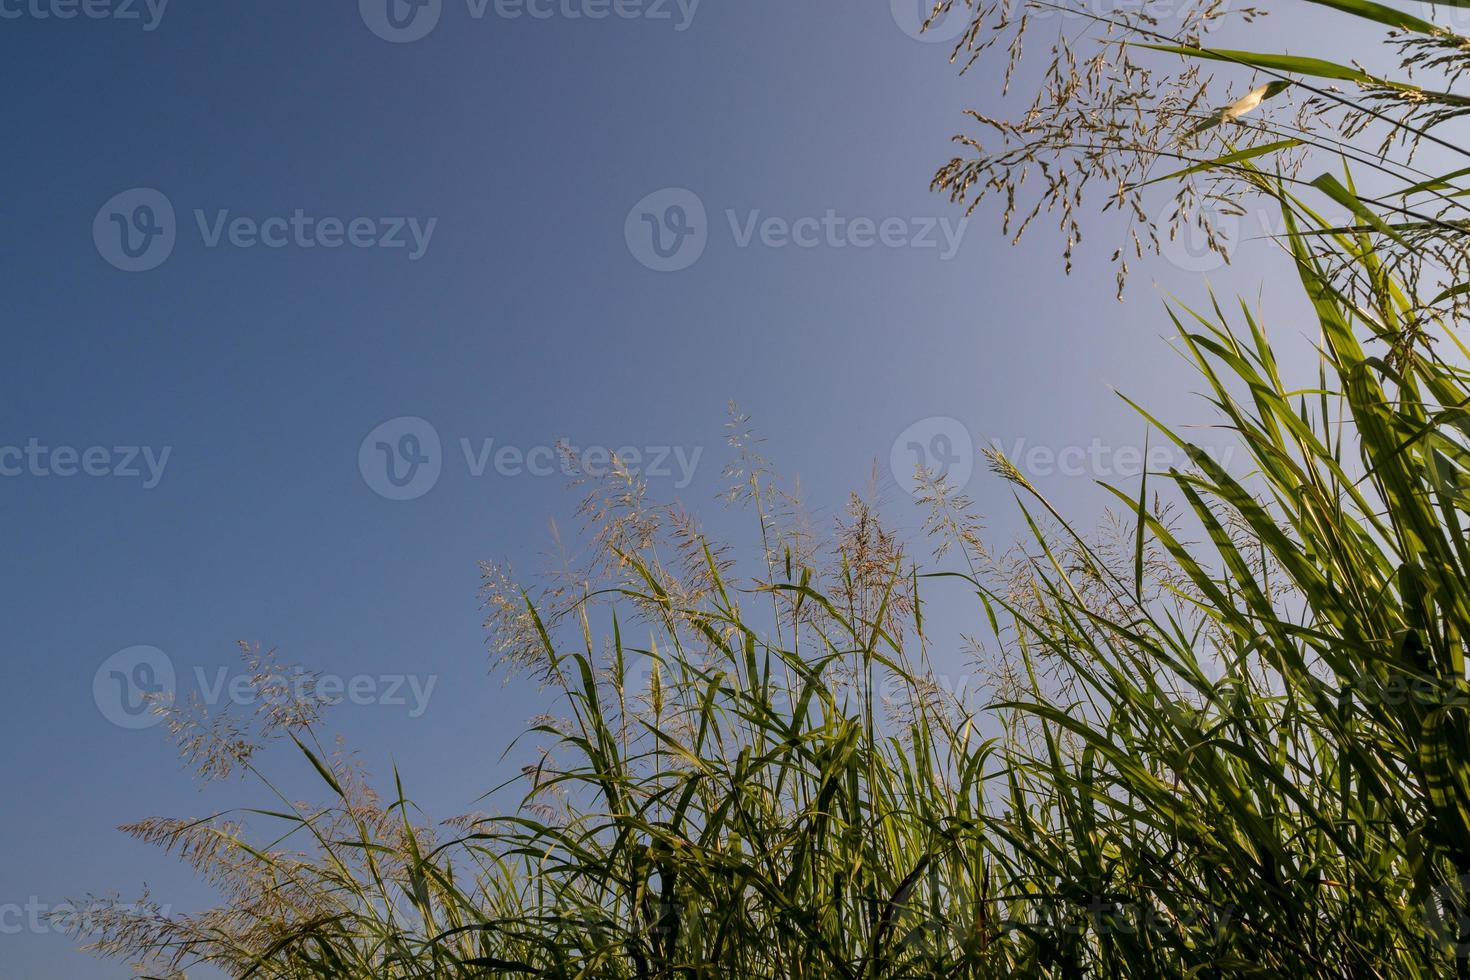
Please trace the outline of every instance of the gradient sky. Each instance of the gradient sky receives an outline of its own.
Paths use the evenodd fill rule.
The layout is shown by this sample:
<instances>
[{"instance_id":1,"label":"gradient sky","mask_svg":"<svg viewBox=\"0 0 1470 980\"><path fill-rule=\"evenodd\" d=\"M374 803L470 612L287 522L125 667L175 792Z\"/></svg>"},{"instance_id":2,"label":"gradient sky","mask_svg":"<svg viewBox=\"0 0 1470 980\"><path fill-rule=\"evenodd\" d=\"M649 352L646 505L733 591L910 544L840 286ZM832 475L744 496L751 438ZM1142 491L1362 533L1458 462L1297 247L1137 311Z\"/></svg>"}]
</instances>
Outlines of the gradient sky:
<instances>
[{"instance_id":1,"label":"gradient sky","mask_svg":"<svg viewBox=\"0 0 1470 980\"><path fill-rule=\"evenodd\" d=\"M1160 292L1201 301L1205 272L1224 291L1258 296L1284 343L1303 332L1293 289L1268 278L1251 245L1229 271L1178 250L1143 267L1119 305L1106 259L1122 237L1117 223L1093 221L1072 278L1062 278L1058 239L1047 228L1012 249L988 209L969 222L926 187L968 105L997 106L994 69L958 78L941 46L908 37L888 2L632 1L615 8L639 16L570 17L598 0L557 0L543 19L508 1L442 0L434 30L408 43L372 3L172 0L159 19L139 0L137 20L39 17L51 0L0 0L0 65L5 79L3 383L0 387L0 572L7 679L1 716L0 977L111 977L127 971L75 952L69 938L29 927L26 909L113 890L193 908L207 896L187 873L114 829L149 814L200 815L257 797L235 783L198 789L157 730L131 730L117 681L159 682L159 650L183 697L237 665L237 639L279 647L283 657L344 678L410 675L432 689L427 704L343 704L331 724L380 776L395 762L428 812L450 817L507 774L500 751L536 709L535 691L489 669L476 562L507 559L530 570L550 547L549 520L569 526L576 498L559 475L533 475L555 441L668 455L670 475L650 479L656 496L681 499L716 531L749 536L752 520L719 507L726 401L736 400L766 436L765 453L803 488L822 527L878 465L890 503L904 494L889 468L895 440L951 447L964 467L978 445L1139 447L1145 427L1112 391L1121 388L1172 421L1209 419L1167 337ZM1009 491L976 464L968 486L999 540L1016 532ZM1037 479L1065 506L1094 514L1105 502L1085 472ZM388 481L379 442L424 461ZM461 449L513 451L475 476ZM666 260L653 248L650 221L685 250Z\"/></svg>"}]
</instances>

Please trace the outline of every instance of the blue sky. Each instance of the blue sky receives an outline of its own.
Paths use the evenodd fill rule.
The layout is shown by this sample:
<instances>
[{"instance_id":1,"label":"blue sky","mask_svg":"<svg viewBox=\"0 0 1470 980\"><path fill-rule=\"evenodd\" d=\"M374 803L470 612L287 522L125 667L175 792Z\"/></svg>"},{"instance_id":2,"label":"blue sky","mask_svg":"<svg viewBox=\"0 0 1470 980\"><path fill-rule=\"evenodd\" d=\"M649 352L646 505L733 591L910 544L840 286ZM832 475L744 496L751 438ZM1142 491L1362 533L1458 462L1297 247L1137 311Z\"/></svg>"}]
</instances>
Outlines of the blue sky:
<instances>
[{"instance_id":1,"label":"blue sky","mask_svg":"<svg viewBox=\"0 0 1470 980\"><path fill-rule=\"evenodd\" d=\"M0 518L7 704L0 716L0 765L8 781L0 846L0 976L122 976L31 921L29 910L112 889L191 907L205 896L186 873L113 829L148 814L200 815L252 798L235 784L198 789L157 730L133 728L128 686L164 684L219 699L239 671L234 642L248 639L360 687L332 723L378 774L396 762L428 811L449 817L507 774L500 750L535 710L535 692L490 671L477 594L480 559L534 568L577 501L548 460L558 439L590 451L637 449L656 495L683 500L717 532L749 536L751 519L719 508L726 403L735 399L767 437L766 454L802 486L822 526L877 469L900 500L889 462L912 442L952 455L999 540L1015 531L1008 490L974 464L974 445L990 442L1108 461L1143 443L1143 425L1112 391L1121 388L1172 420L1206 417L1166 336L1161 291L1201 300L1204 275L1282 312L1281 336L1297 337L1295 295L1246 249L1231 271L1176 254L1145 265L1119 305L1107 260L1122 231L1100 219L1072 277L1062 278L1059 240L1044 230L1012 249L988 210L970 221L926 187L968 105L997 105L995 70L957 77L942 46L912 39L888 3L654 0L443 0L388 21L382 2L250 3L0 0L0 60L8 86L3 184L4 385L0 385ZM1038 479L1065 506L1096 513L1096 462Z\"/></svg>"}]
</instances>

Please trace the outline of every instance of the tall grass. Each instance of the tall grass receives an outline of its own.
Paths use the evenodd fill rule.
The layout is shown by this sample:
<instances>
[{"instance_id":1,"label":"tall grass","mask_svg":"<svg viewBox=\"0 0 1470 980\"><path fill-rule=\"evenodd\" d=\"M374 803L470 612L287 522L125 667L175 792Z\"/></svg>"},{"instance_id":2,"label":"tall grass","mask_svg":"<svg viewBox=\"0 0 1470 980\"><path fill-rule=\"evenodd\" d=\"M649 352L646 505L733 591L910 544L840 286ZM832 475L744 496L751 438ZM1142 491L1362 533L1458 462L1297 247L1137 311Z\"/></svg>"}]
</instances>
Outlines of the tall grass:
<instances>
[{"instance_id":1,"label":"tall grass","mask_svg":"<svg viewBox=\"0 0 1470 980\"><path fill-rule=\"evenodd\" d=\"M1461 174L1424 175L1409 162L1317 142L1400 181L1395 198L1360 194L1349 181L1258 169L1311 141L1297 128L1207 126L1196 73L1148 91L1131 46L1081 69L1068 49L1025 127L994 122L1010 148L952 163L937 184L970 205L981 186L1013 197L1026 169L1052 154L1037 204L1059 207L1071 254L1085 171L1117 179L1116 205L1136 209L1153 164L1167 157L1266 194L1284 213L1283 262L1300 280L1318 323L1319 369L1315 378L1285 379L1258 314L1217 304L1170 310L1182 350L1248 464L1229 468L1174 429L1148 418L1191 464L1107 489L1123 517L1110 534L1076 531L1004 456L993 456L1033 534L1017 551L988 553L967 499L923 473L934 556L921 562L856 498L830 539L805 526L736 420L732 497L758 520L755 567L707 539L689 514L648 501L637 478L620 472L587 501L592 560L530 590L487 566L484 590L496 662L540 679L551 709L526 735L539 760L486 798L519 785L520 806L435 823L413 806L397 774L381 793L345 753L322 742L321 702L310 690L262 698L254 718L208 717L159 704L183 753L203 777L257 779L260 807L196 820L150 819L124 829L181 857L222 893L219 908L180 917L153 903L88 905L83 930L99 951L168 977L204 963L238 977L778 977L782 978L1276 976L1335 978L1470 976L1470 695L1463 654L1470 623L1470 361L1451 324L1469 292L1451 285L1426 301L1421 282L1464 267ZM1294 77L1353 134L1373 120L1416 141L1463 111L1462 97L1320 61L1206 48L1193 36L1171 54ZM989 688L982 702L946 688L929 661L934 638L923 602L972 602ZM1470 41L1363 0L1320 2L1397 28L1406 58L1455 76ZM261 769L261 745L292 742L323 786L321 804L296 803ZM248 648L249 672L267 692L282 668ZM1310 191L1349 211L1349 222L1324 219L1300 195ZM1307 80L1322 74L1359 87L1360 103ZM1223 144L1181 156L1181 132ZM1128 40L1163 43L1145 16Z\"/></svg>"},{"instance_id":2,"label":"tall grass","mask_svg":"<svg viewBox=\"0 0 1470 980\"><path fill-rule=\"evenodd\" d=\"M1107 539L1074 531L1003 456L993 468L1012 483L1035 537L1009 560L987 554L965 499L929 480L927 525L940 553L927 575L858 500L826 548L802 526L743 436L735 484L761 526L757 574L745 574L680 511L651 503L628 474L588 500L597 558L587 567L528 593L487 567L486 598L496 657L540 676L556 709L527 733L544 752L522 775L525 802L511 812L432 824L412 806L397 777L381 797L353 765L317 740L319 702L268 699L252 726L163 706L187 755L208 776L242 773L272 785L254 763L263 740L292 739L321 780L326 803L309 807L278 795L255 810L195 821L149 820L127 829L180 855L224 894L218 910L178 918L145 904L89 917L98 949L163 977L206 962L238 977L800 977L1183 976L1423 977L1467 974L1466 882L1470 880L1470 704L1462 648L1470 623L1469 375L1448 326L1435 347L1389 357L1412 307L1363 233L1335 231L1278 187L1294 231L1316 230L1359 265L1378 302L1348 303L1299 233L1287 245L1320 324L1320 375L1303 383L1284 380L1262 324L1247 308L1172 309L1182 347L1250 463L1236 472L1158 422L1193 465L1111 489L1129 520ZM990 654L992 701L979 705L945 690L932 671L922 597L959 592L972 595Z\"/></svg>"}]
</instances>

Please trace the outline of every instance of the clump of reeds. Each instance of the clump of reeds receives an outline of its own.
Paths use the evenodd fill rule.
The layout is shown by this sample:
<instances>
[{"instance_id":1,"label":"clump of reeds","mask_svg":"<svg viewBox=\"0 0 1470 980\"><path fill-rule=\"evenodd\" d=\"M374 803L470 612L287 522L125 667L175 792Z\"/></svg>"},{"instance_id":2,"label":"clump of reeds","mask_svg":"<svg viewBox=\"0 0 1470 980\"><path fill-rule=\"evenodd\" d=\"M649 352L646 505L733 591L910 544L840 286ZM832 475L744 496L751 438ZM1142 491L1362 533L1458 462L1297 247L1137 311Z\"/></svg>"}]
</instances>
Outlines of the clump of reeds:
<instances>
[{"instance_id":1,"label":"clump of reeds","mask_svg":"<svg viewBox=\"0 0 1470 980\"><path fill-rule=\"evenodd\" d=\"M1393 365L1370 347L1390 348L1395 326L1376 317L1411 310L1389 281L1371 313L1345 300L1304 246L1293 253L1322 325L1321 375L1304 386L1286 382L1256 317L1175 310L1182 346L1249 460L1243 476L1162 426L1192 465L1116 489L1118 518L1104 534L1075 533L1007 459L994 457L1037 532L1029 545L992 555L964 498L932 479L922 496L941 555L928 579L868 501L856 498L823 547L743 438L732 477L761 530L753 566L707 541L688 514L650 501L631 475L617 472L589 496L591 551L530 592L487 565L486 600L497 658L546 682L554 709L531 729L544 752L522 775L526 803L516 812L429 824L399 786L381 798L346 754L322 748L314 706L277 704L250 725L173 721L171 728L204 774L255 776L258 738L291 738L323 781L325 803L274 802L251 813L137 822L128 831L179 855L222 892L223 905L198 915L168 916L150 903L90 924L100 950L167 973L205 962L237 976L915 977L1268 975L1430 977L1464 970L1465 874L1470 873L1470 712L1462 646L1470 626L1469 374L1430 352ZM986 689L962 696L933 667L923 604L958 587L976 602ZM1338 246L1373 264L1360 238L1338 233ZM264 685L272 661L246 649Z\"/></svg>"},{"instance_id":2,"label":"clump of reeds","mask_svg":"<svg viewBox=\"0 0 1470 980\"><path fill-rule=\"evenodd\" d=\"M932 552L922 565L868 496L855 497L827 535L814 530L796 493L779 490L741 415L732 421L731 501L751 508L759 530L751 548L721 547L624 467L588 489L586 550L532 588L486 565L485 602L496 664L538 677L552 704L527 733L539 748L518 809L433 822L413 808L398 777L381 793L348 753L320 741L321 707L309 684L241 719L159 705L185 757L202 776L257 778L268 800L252 811L130 824L127 831L180 857L221 892L221 906L188 916L153 901L97 907L78 927L100 951L168 976L202 963L239 977L846 977L1434 977L1470 974L1470 691L1463 654L1470 625L1470 375L1451 320L1466 289L1425 296L1423 273L1456 271L1463 194L1454 171L1397 186L1393 200L1359 192L1350 179L1263 170L1272 142L1237 144L1239 120L1195 132L1210 105L1189 94L1195 74L1161 90L1131 58L1083 62L1059 46L1046 93L1022 123L986 122L1015 143L946 170L939 184L970 204L982 186L1004 195L1024 226L1034 207L1015 200L1028 171L1074 244L1086 172L1106 176L1123 207L1148 172L1108 157L1140 143L1157 157L1180 133L1224 143L1188 165L1266 195L1282 212L1282 262L1300 278L1321 332L1318 376L1287 380L1256 313L1171 308L1180 346L1248 465L1234 467L1150 418L1191 462L1112 492L1117 516L1101 534L1075 531L1011 462L996 454L993 469L1012 484L1034 536L1014 548L990 551L966 499L920 473ZM1422 142L1459 113L1459 96L1287 56L1211 51L1200 40L1172 52L1286 76L1344 114L1349 138L1364 117ZM1416 37L1405 50L1456 78L1465 42L1406 14L1353 0L1321 1ZM293 742L324 788L319 802L289 801L258 766L260 745ZM973 650L987 687L961 694L933 664L936 650ZM958 637L931 635L925 602L972 600L976 627ZM279 693L277 661L245 648L260 691ZM1358 102L1308 80L1314 72L1357 85ZM1307 189L1350 212L1348 223L1321 218ZM975 26L960 47L987 41Z\"/></svg>"}]
</instances>

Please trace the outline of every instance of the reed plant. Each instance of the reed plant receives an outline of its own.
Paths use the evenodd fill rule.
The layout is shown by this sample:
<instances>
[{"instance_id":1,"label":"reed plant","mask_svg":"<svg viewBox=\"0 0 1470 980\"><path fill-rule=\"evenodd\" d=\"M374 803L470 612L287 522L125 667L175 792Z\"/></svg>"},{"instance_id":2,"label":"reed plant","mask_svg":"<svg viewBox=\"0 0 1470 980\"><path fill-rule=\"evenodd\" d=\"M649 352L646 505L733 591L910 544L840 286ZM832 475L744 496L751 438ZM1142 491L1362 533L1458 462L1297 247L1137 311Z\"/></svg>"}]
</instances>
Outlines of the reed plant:
<instances>
[{"instance_id":1,"label":"reed plant","mask_svg":"<svg viewBox=\"0 0 1470 980\"><path fill-rule=\"evenodd\" d=\"M486 599L497 659L544 681L553 710L531 729L540 760L521 774L525 802L511 812L433 824L413 807L396 776L383 796L346 757L318 742L319 705L307 694L268 698L249 725L165 706L173 733L204 775L267 778L254 761L265 740L290 739L323 783L324 802L307 807L279 795L259 809L198 820L147 820L126 829L181 856L223 892L220 908L187 917L136 904L90 921L100 951L135 959L161 977L207 962L237 976L915 977L1268 975L1422 977L1465 973L1470 852L1470 700L1462 649L1470 623L1469 375L1447 324L1439 349L1387 357L1410 306L1362 233L1332 236L1381 287L1374 307L1346 302L1299 234L1289 248L1321 326L1320 374L1305 383L1283 379L1264 327L1247 308L1172 309L1181 345L1249 463L1234 474L1171 428L1153 423L1192 463L1109 490L1128 519L1107 536L1073 530L1004 456L993 456L1035 535L1008 558L988 553L967 501L939 481L927 482L928 528L941 555L918 562L858 499L826 545L804 527L742 435L735 483L762 530L754 572L705 538L688 514L650 502L637 478L622 472L588 499L595 561L529 591L487 566ZM971 599L985 636L988 697L978 704L937 681L921 596ZM264 653L246 649L263 685L280 672ZM1283 191L1292 226L1313 215Z\"/></svg>"},{"instance_id":2,"label":"reed plant","mask_svg":"<svg viewBox=\"0 0 1470 980\"><path fill-rule=\"evenodd\" d=\"M1380 180L1392 169L1398 197L1361 193L1345 168L1308 180L1276 158L1305 141L1241 123L1277 89L1215 109L1163 88L1166 113L1129 131L1112 124L1139 101L1086 78L1141 79L1130 60L1055 83L1025 125L996 124L1013 149L955 160L938 185L971 207L984 187L1015 201L1025 166L1042 168L1071 247L1080 199L1056 162L1098 135L1117 141L1066 165L1109 159L1121 207L1153 176L1117 156L1225 140L1168 177L1221 179L1270 203L1281 213L1280 269L1299 281L1317 324L1316 371L1304 379L1282 369L1264 313L1214 300L1168 307L1179 351L1200 378L1213 418L1238 444L1233 466L1139 407L1156 440L1168 440L1189 463L1101 489L1119 518L1104 530L1075 528L1006 457L992 453L994 477L1008 482L1031 535L1013 548L990 550L970 500L932 474L919 472L927 538L914 542L887 529L873 504L855 496L835 528L815 531L772 475L742 417L732 419L731 502L752 512L753 541L723 547L619 466L586 497L586 560L529 584L487 565L483 589L495 664L541 682L548 708L524 736L535 761L486 799L515 788L520 804L437 822L416 809L397 772L382 790L324 733L323 700L298 684L282 694L272 654L243 650L264 697L245 719L160 703L170 732L201 777L257 780L260 807L194 819L149 819L124 829L182 858L222 894L218 908L180 916L155 903L92 903L83 929L97 951L169 978L206 965L237 977L903 978L1248 976L1333 978L1470 976L1470 692L1463 655L1470 622L1470 361L1454 330L1466 288L1425 284L1459 269L1461 170L1422 177L1382 154L1368 157ZM1206 49L1198 40L1153 54L1255 70L1304 90L1320 75L1360 87L1362 118L1427 132L1456 118L1462 98L1319 60ZM1333 0L1325 6L1406 32L1412 57L1458 59L1470 41L1367 0ZM279 791L258 750L274 741L292 747L322 786L315 804ZM948 687L934 662L966 641L986 682L980 696ZM933 636L926 603L971 611L965 637ZM1310 146L1360 167L1356 152L1319 140ZM1064 114L1106 89L1107 111ZM988 38L980 16L959 50Z\"/></svg>"}]
</instances>

